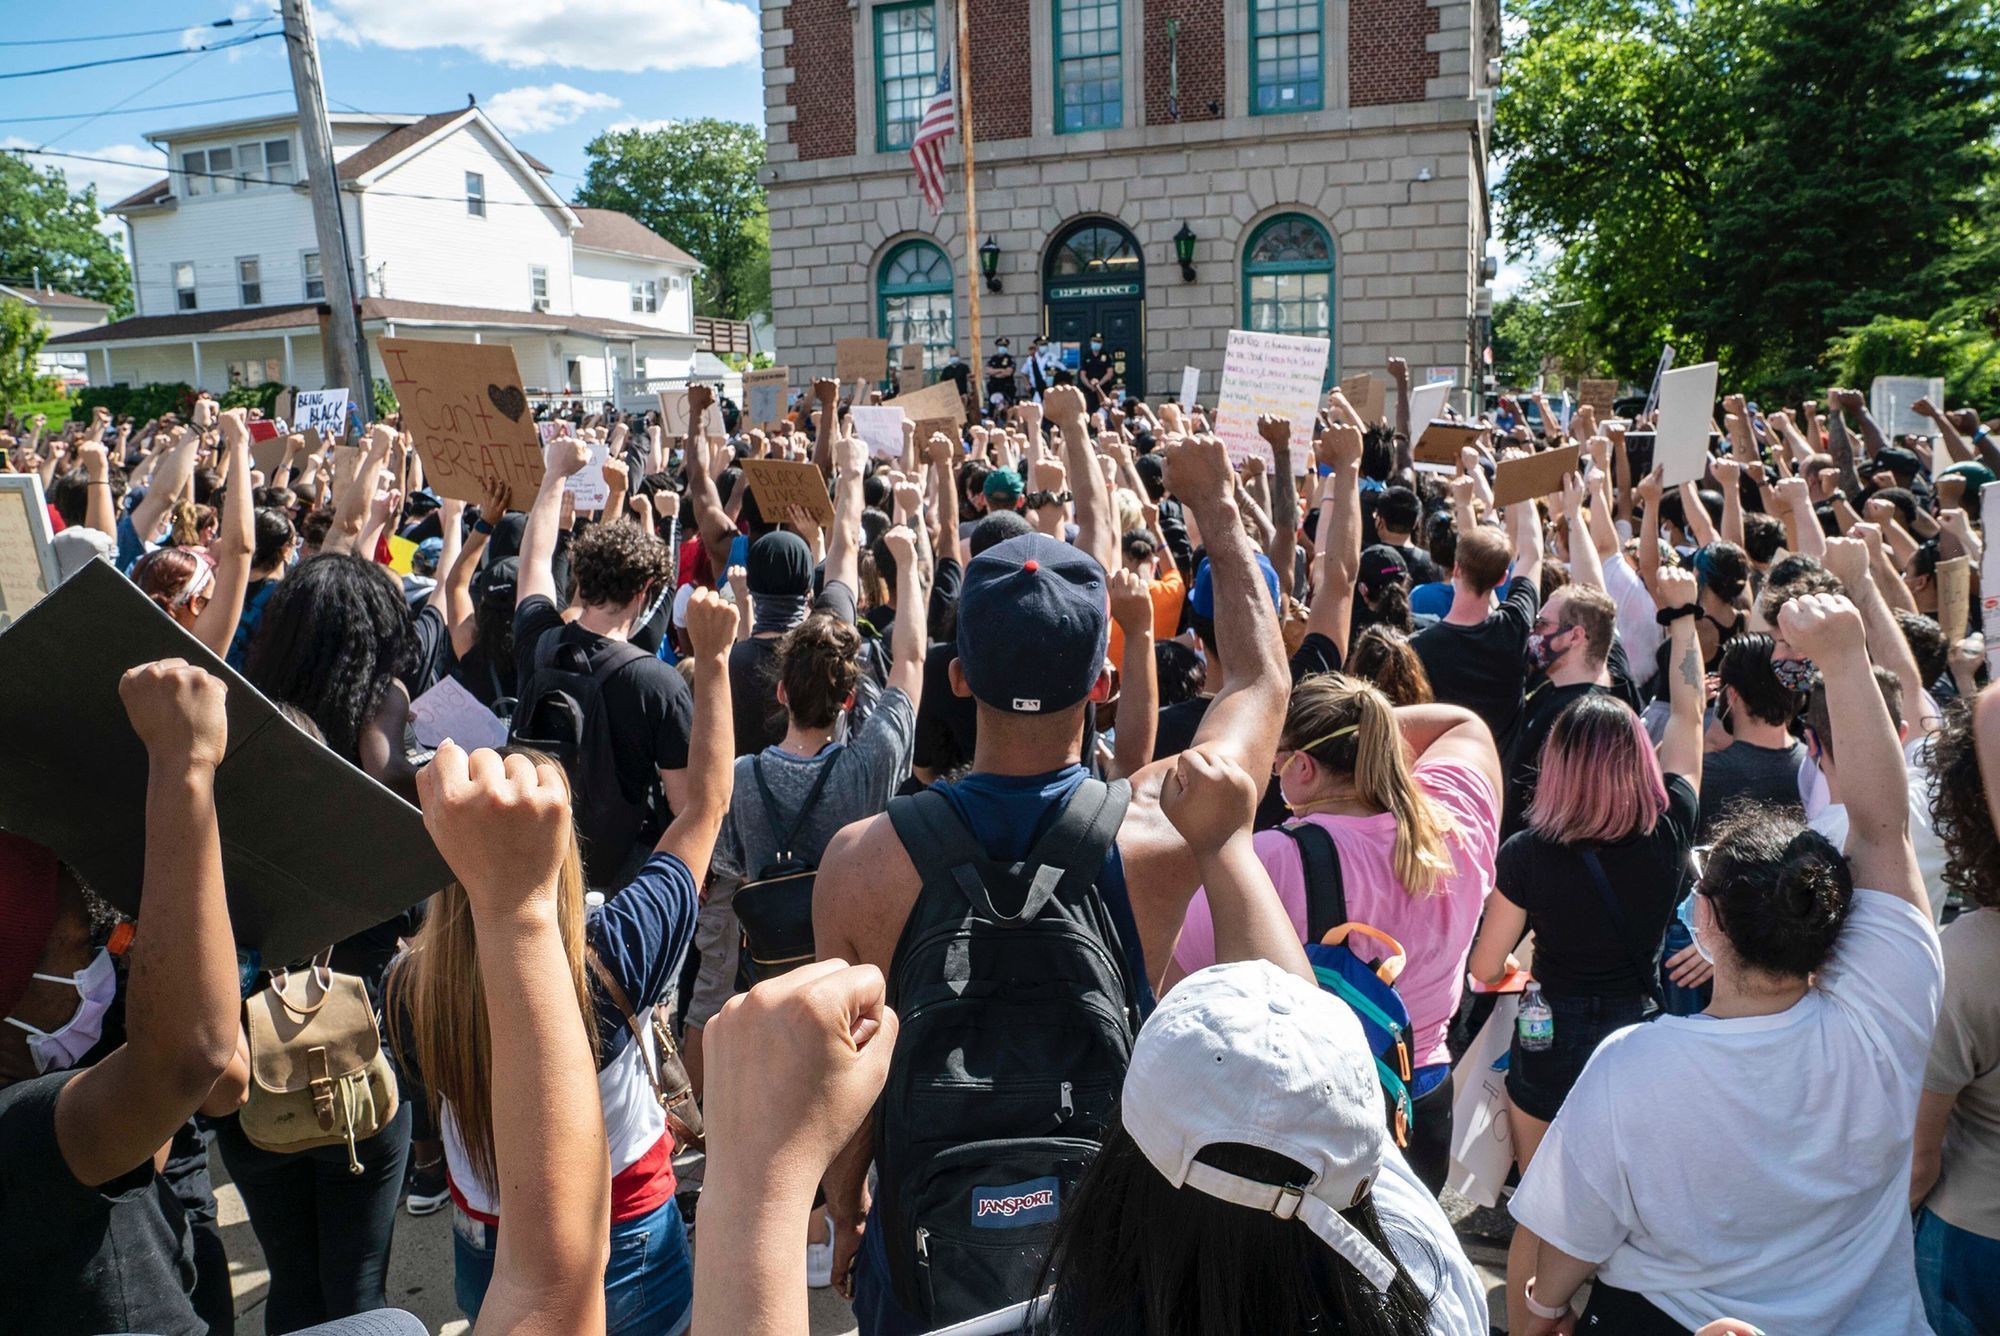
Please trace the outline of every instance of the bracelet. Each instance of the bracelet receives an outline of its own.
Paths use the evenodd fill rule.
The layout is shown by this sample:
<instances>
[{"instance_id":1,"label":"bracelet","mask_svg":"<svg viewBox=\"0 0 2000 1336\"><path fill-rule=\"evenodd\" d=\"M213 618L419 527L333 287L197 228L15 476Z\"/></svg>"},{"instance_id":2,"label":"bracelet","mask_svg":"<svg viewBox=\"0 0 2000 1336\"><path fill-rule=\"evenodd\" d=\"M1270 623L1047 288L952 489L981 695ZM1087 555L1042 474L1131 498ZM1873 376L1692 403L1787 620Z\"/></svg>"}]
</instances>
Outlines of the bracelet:
<instances>
[{"instance_id":1,"label":"bracelet","mask_svg":"<svg viewBox=\"0 0 2000 1336\"><path fill-rule=\"evenodd\" d=\"M471 527L474 532L490 537L494 532L494 525L482 517L473 521Z\"/></svg>"},{"instance_id":2,"label":"bracelet","mask_svg":"<svg viewBox=\"0 0 2000 1336\"><path fill-rule=\"evenodd\" d=\"M1699 606L1691 603L1671 608L1664 608L1656 611L1656 622L1661 626L1667 626L1683 617L1693 617L1699 615Z\"/></svg>"},{"instance_id":3,"label":"bracelet","mask_svg":"<svg viewBox=\"0 0 2000 1336\"><path fill-rule=\"evenodd\" d=\"M1524 1292L1524 1303L1531 1314L1545 1320L1558 1320L1570 1312L1570 1306L1567 1302L1561 1306L1552 1308L1544 1305L1537 1301L1534 1295L1534 1277L1529 1277Z\"/></svg>"}]
</instances>

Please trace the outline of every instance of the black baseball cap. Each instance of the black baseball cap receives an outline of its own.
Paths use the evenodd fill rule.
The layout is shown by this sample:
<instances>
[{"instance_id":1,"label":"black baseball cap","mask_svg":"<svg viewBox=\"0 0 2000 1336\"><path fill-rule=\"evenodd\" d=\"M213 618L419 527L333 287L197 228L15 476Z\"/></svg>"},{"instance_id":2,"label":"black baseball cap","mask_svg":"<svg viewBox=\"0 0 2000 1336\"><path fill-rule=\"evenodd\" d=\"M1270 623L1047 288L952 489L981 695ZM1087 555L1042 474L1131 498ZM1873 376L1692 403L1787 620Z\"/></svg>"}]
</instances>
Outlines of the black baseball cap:
<instances>
[{"instance_id":1,"label":"black baseball cap","mask_svg":"<svg viewBox=\"0 0 2000 1336\"><path fill-rule=\"evenodd\" d=\"M994 709L1015 714L1046 715L1073 707L1085 701L1103 670L1108 638L1107 583L1104 571L1093 558L1047 535L1031 533L1007 540L974 557L965 570L958 611L957 657L973 697Z\"/></svg>"}]
</instances>

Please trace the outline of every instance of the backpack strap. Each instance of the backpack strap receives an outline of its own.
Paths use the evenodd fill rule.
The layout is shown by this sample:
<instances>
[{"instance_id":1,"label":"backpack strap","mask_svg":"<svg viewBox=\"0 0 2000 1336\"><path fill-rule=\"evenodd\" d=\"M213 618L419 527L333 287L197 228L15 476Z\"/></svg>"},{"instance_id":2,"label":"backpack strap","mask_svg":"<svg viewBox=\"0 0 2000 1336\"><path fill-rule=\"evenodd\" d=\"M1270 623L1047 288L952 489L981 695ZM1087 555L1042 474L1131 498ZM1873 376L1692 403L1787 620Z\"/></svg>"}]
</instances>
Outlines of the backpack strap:
<instances>
[{"instance_id":1,"label":"backpack strap","mask_svg":"<svg viewBox=\"0 0 2000 1336\"><path fill-rule=\"evenodd\" d=\"M1616 937L1627 952L1637 978L1642 985L1645 995L1657 1006L1662 1006L1655 965L1649 953L1642 951L1635 945L1629 929L1629 921L1611 886L1597 852L1584 848L1578 851L1596 889Z\"/></svg>"},{"instance_id":2,"label":"backpack strap","mask_svg":"<svg viewBox=\"0 0 2000 1336\"><path fill-rule=\"evenodd\" d=\"M791 823L781 839L778 854L781 859L790 859L806 821L822 794L834 769L846 749L844 745L834 753L821 768L812 786ZM753 755L753 773L774 832L778 826L780 808L768 784L761 765L762 754Z\"/></svg>"},{"instance_id":3,"label":"backpack strap","mask_svg":"<svg viewBox=\"0 0 2000 1336\"><path fill-rule=\"evenodd\" d=\"M1306 942L1320 943L1328 932L1348 921L1342 868L1337 848L1329 833L1317 823L1307 820L1279 826L1279 830L1294 841L1301 856L1306 897L1307 921Z\"/></svg>"},{"instance_id":4,"label":"backpack strap","mask_svg":"<svg viewBox=\"0 0 2000 1336\"><path fill-rule=\"evenodd\" d=\"M1096 882L1104 860L1114 842L1129 803L1130 787L1127 781L1106 782L1087 778L1076 788L1062 812L1032 848L1023 867L1030 868L1031 887L1047 882L1052 896L1058 889L1072 897ZM1046 894L1033 903L1036 911L1050 898ZM1033 917L1024 906L1024 917Z\"/></svg>"},{"instance_id":5,"label":"backpack strap","mask_svg":"<svg viewBox=\"0 0 2000 1336\"><path fill-rule=\"evenodd\" d=\"M1086 778L1072 794L1063 811L1020 864L1003 865L990 858L944 794L929 789L892 800L887 809L893 826L926 885L953 885L979 913L993 921L1012 924L1032 921L1061 888L1073 894L1094 883L1123 820L1131 789L1124 781L1108 784ZM1020 911L1005 915L994 906L987 881L1026 881L1027 889Z\"/></svg>"}]
</instances>

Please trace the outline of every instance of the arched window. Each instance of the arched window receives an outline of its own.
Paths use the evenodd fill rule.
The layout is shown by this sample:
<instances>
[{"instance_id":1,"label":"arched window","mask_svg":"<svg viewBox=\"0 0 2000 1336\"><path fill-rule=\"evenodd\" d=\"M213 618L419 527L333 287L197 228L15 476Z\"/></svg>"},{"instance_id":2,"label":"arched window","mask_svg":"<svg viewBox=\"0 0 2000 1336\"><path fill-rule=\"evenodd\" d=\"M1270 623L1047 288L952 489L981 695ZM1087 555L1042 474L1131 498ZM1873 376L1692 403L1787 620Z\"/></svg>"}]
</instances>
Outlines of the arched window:
<instances>
[{"instance_id":1,"label":"arched window","mask_svg":"<svg viewBox=\"0 0 2000 1336\"><path fill-rule=\"evenodd\" d=\"M890 365L898 364L901 347L914 341L925 347L924 364L927 369L942 367L955 342L955 319L952 268L943 250L926 240L909 240L894 247L882 262L878 283L878 306L880 335L889 341Z\"/></svg>"},{"instance_id":2,"label":"arched window","mask_svg":"<svg viewBox=\"0 0 2000 1336\"><path fill-rule=\"evenodd\" d=\"M1332 338L1333 247L1328 233L1320 224L1306 215L1290 214L1270 218L1252 233L1244 255L1244 328L1255 331ZM1333 360L1330 356L1328 376L1332 376Z\"/></svg>"},{"instance_id":3,"label":"arched window","mask_svg":"<svg viewBox=\"0 0 2000 1336\"><path fill-rule=\"evenodd\" d=\"M1130 234L1120 228L1103 224L1087 224L1070 233L1055 250L1050 262L1050 276L1056 278L1137 275L1141 265L1141 256Z\"/></svg>"}]
</instances>

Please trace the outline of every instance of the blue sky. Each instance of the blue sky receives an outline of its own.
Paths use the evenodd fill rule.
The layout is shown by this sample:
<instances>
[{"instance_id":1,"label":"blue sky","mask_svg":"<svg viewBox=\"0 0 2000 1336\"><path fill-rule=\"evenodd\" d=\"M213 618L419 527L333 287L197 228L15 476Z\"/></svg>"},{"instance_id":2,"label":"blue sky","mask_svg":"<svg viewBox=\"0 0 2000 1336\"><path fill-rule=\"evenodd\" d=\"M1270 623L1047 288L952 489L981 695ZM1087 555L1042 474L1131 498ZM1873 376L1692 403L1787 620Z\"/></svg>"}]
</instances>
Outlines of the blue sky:
<instances>
[{"instance_id":1,"label":"blue sky","mask_svg":"<svg viewBox=\"0 0 2000 1336\"><path fill-rule=\"evenodd\" d=\"M760 38L756 6L734 0L314 0L330 110L424 113L459 107L471 93L518 145L556 168L554 183L567 197L580 185L588 139L605 128L710 115L762 125ZM37 148L119 160L119 166L37 156L31 162L61 166L73 185L94 181L105 205L163 175L165 158L144 141L146 133L290 108L290 78L282 39L269 38L203 54L196 48L279 28L274 4L219 0L85 0L60 5L7 0L8 21L0 31L0 74L162 51L187 53L37 78L0 78L0 148ZM111 110L95 119L29 119ZM83 42L60 40L130 33L149 35Z\"/></svg>"}]
</instances>

